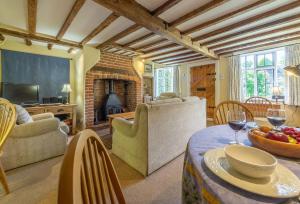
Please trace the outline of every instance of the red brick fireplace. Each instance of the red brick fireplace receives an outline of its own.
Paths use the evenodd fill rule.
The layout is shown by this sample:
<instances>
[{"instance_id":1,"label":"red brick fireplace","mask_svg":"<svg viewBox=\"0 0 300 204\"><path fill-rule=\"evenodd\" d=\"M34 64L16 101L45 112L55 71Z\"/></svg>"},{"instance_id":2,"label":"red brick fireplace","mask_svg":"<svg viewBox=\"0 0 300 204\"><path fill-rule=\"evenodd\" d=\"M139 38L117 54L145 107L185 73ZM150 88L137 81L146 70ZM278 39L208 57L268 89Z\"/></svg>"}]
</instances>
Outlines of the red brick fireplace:
<instances>
[{"instance_id":1,"label":"red brick fireplace","mask_svg":"<svg viewBox=\"0 0 300 204\"><path fill-rule=\"evenodd\" d=\"M108 93L109 80L114 80L114 90L124 107L123 111L134 111L137 105L142 102L142 95L141 78L137 74L133 66L132 58L130 57L115 54L101 51L100 61L90 70L86 73L85 88L85 104L86 126L90 127L94 125L95 118L100 109L103 104Z\"/></svg>"}]
</instances>

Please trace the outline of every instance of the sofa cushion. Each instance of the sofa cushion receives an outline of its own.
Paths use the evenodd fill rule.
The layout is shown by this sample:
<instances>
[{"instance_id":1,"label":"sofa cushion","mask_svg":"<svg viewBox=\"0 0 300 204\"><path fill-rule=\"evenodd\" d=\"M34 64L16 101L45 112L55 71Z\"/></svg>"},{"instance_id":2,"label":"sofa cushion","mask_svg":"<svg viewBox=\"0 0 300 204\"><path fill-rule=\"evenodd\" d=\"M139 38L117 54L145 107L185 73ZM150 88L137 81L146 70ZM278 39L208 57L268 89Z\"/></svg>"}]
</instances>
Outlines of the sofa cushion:
<instances>
[{"instance_id":1,"label":"sofa cushion","mask_svg":"<svg viewBox=\"0 0 300 204\"><path fill-rule=\"evenodd\" d=\"M33 120L29 113L28 113L26 109L19 105L16 105L17 121L16 120L17 124L23 124L33 122Z\"/></svg>"}]
</instances>

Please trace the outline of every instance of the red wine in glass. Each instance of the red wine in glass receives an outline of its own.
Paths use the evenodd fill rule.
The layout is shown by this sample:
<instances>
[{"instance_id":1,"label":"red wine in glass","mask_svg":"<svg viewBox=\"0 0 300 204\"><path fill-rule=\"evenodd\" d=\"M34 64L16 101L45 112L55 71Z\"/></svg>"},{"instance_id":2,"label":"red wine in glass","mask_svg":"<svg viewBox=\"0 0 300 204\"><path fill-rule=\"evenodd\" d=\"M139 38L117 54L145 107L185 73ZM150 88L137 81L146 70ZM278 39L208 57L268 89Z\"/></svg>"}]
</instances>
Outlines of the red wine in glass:
<instances>
[{"instance_id":1,"label":"red wine in glass","mask_svg":"<svg viewBox=\"0 0 300 204\"><path fill-rule=\"evenodd\" d=\"M275 127L275 130L279 130L279 127L283 125L285 123L286 119L285 114L285 110L279 109L268 109L267 112L267 118L270 123Z\"/></svg>"},{"instance_id":2,"label":"red wine in glass","mask_svg":"<svg viewBox=\"0 0 300 204\"><path fill-rule=\"evenodd\" d=\"M235 140L230 142L230 144L241 144L238 140L238 131L239 131L244 128L244 127L246 124L246 117L245 112L236 110L232 110L227 112L227 119L229 127L234 130L235 134Z\"/></svg>"}]
</instances>

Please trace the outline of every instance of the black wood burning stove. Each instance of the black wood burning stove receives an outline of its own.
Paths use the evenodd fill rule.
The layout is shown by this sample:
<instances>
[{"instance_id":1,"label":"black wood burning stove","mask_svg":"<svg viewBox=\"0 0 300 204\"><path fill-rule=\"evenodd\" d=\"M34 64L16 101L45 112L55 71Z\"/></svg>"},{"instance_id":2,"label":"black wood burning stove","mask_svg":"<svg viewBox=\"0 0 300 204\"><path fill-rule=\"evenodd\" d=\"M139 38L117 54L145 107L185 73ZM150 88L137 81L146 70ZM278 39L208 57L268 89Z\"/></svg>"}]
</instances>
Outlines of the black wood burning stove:
<instances>
[{"instance_id":1,"label":"black wood burning stove","mask_svg":"<svg viewBox=\"0 0 300 204\"><path fill-rule=\"evenodd\" d=\"M116 93L114 91L114 82L113 80L109 80L109 93L108 93L104 107L104 118L108 118L106 117L111 114L122 113L123 111L122 105L120 100Z\"/></svg>"}]
</instances>

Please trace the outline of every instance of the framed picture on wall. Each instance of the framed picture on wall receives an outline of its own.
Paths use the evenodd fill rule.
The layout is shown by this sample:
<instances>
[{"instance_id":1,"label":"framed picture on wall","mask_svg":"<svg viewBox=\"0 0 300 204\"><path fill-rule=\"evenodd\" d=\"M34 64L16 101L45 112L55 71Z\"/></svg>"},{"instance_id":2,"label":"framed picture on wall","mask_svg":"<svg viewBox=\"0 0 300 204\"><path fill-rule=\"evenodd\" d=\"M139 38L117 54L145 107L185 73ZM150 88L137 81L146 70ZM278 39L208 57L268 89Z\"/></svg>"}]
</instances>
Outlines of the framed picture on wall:
<instances>
[{"instance_id":1,"label":"framed picture on wall","mask_svg":"<svg viewBox=\"0 0 300 204\"><path fill-rule=\"evenodd\" d=\"M152 73L152 64L145 64L144 70L145 68L145 73Z\"/></svg>"}]
</instances>

